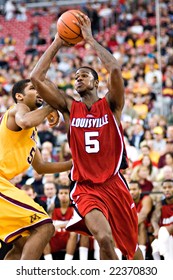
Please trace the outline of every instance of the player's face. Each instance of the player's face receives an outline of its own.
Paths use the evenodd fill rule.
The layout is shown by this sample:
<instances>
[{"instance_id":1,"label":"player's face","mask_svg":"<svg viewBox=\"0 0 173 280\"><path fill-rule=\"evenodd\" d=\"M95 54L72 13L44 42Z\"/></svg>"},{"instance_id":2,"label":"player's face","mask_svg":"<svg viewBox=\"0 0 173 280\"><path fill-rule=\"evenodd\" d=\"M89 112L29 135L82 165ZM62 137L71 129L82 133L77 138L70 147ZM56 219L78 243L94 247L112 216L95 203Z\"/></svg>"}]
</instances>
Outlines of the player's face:
<instances>
[{"instance_id":1,"label":"player's face","mask_svg":"<svg viewBox=\"0 0 173 280\"><path fill-rule=\"evenodd\" d=\"M82 68L77 71L75 75L75 83L74 85L77 92L82 96L83 94L84 93L89 90L90 91L94 89L95 85L95 81L93 76L90 70L85 68Z\"/></svg>"},{"instance_id":2,"label":"player's face","mask_svg":"<svg viewBox=\"0 0 173 280\"><path fill-rule=\"evenodd\" d=\"M137 184L129 184L130 193L133 199L134 200L135 200L139 198L140 198L141 191L138 186Z\"/></svg>"},{"instance_id":3,"label":"player's face","mask_svg":"<svg viewBox=\"0 0 173 280\"><path fill-rule=\"evenodd\" d=\"M24 100L25 104L29 106L31 109L35 109L38 108L43 105L43 100L39 95L35 89L31 82L30 81L26 87L25 86L24 95Z\"/></svg>"},{"instance_id":4,"label":"player's face","mask_svg":"<svg viewBox=\"0 0 173 280\"><path fill-rule=\"evenodd\" d=\"M60 189L58 193L58 197L60 201L60 202L65 203L66 202L70 202L69 197L69 190L67 189Z\"/></svg>"},{"instance_id":5,"label":"player's face","mask_svg":"<svg viewBox=\"0 0 173 280\"><path fill-rule=\"evenodd\" d=\"M163 189L163 193L167 199L172 198L173 196L173 183L171 182L164 182L162 187Z\"/></svg>"}]
</instances>

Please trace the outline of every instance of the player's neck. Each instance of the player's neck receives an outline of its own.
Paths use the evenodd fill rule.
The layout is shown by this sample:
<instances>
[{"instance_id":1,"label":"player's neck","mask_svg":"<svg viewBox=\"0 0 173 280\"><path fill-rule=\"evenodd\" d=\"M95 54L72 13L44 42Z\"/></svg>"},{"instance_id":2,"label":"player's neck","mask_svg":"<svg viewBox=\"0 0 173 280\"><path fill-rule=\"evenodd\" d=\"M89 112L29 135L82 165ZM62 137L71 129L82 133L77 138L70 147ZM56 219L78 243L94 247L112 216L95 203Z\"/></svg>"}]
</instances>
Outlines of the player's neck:
<instances>
[{"instance_id":1,"label":"player's neck","mask_svg":"<svg viewBox=\"0 0 173 280\"><path fill-rule=\"evenodd\" d=\"M81 101L85 104L88 109L90 109L94 103L98 101L99 99L99 97L97 96L88 96L90 97L86 96L82 98L81 97Z\"/></svg>"}]
</instances>

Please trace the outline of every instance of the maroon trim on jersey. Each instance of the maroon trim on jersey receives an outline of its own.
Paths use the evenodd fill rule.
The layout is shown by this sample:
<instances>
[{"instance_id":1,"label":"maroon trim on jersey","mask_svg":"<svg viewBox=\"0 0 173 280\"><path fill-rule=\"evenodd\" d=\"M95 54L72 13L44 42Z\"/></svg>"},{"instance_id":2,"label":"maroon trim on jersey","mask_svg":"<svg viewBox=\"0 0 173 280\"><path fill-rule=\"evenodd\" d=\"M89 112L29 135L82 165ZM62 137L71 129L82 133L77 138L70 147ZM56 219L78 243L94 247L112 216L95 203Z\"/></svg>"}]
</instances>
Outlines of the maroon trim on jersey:
<instances>
[{"instance_id":1,"label":"maroon trim on jersey","mask_svg":"<svg viewBox=\"0 0 173 280\"><path fill-rule=\"evenodd\" d=\"M5 195L1 193L0 192L0 197L1 197L6 200L10 203L14 204L15 205L23 208L29 210L33 211L37 213L45 214L45 212L40 211L37 209L27 204L21 202Z\"/></svg>"},{"instance_id":2,"label":"maroon trim on jersey","mask_svg":"<svg viewBox=\"0 0 173 280\"><path fill-rule=\"evenodd\" d=\"M121 145L121 151L119 159L117 166L117 167L114 172L114 176L120 169L120 168L123 156L123 150L124 146L122 134L119 126L118 125L114 115L112 114L115 124L116 127L120 137Z\"/></svg>"},{"instance_id":3,"label":"maroon trim on jersey","mask_svg":"<svg viewBox=\"0 0 173 280\"><path fill-rule=\"evenodd\" d=\"M37 224L34 224L30 226L24 227L18 230L17 230L14 232L5 237L4 242L7 243L8 243L8 240L13 239L13 240L17 240L16 237L17 236L28 230L34 229L38 227L39 226L44 225L42 224L52 223L52 220L49 218L46 219L41 221L36 223ZM14 241L10 241L9 243L10 243Z\"/></svg>"},{"instance_id":4,"label":"maroon trim on jersey","mask_svg":"<svg viewBox=\"0 0 173 280\"><path fill-rule=\"evenodd\" d=\"M3 114L0 118L0 125L3 119L3 115L4 116Z\"/></svg>"},{"instance_id":5,"label":"maroon trim on jersey","mask_svg":"<svg viewBox=\"0 0 173 280\"><path fill-rule=\"evenodd\" d=\"M124 182L124 183L129 191L129 187L125 178L121 172L120 172L118 173L121 178Z\"/></svg>"}]
</instances>

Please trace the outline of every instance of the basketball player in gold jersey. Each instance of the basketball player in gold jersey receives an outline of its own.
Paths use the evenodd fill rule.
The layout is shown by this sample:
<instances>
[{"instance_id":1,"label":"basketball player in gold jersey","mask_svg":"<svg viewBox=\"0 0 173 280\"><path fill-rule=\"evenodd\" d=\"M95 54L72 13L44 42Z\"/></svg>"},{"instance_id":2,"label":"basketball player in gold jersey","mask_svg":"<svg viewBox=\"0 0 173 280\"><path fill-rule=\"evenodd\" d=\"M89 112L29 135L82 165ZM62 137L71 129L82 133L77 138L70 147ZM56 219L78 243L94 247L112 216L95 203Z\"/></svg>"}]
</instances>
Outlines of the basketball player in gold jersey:
<instances>
[{"instance_id":1,"label":"basketball player in gold jersey","mask_svg":"<svg viewBox=\"0 0 173 280\"><path fill-rule=\"evenodd\" d=\"M53 109L50 105L43 106L43 101L33 86L30 79L18 81L13 87L12 92L12 96L16 104L9 108L0 120L0 208L0 239L6 243L13 243L12 249L6 255L4 259L9 260L36 260L40 258L45 247L54 233L54 227L50 218L43 208L39 205L23 191L9 182L17 175L27 170L30 165L40 174L51 173L57 173L71 169L71 161L63 162L60 163L56 162L51 163L43 161L37 146L37 135L36 126L40 124L47 116L51 127L57 124L58 120L58 112Z\"/></svg>"}]
</instances>

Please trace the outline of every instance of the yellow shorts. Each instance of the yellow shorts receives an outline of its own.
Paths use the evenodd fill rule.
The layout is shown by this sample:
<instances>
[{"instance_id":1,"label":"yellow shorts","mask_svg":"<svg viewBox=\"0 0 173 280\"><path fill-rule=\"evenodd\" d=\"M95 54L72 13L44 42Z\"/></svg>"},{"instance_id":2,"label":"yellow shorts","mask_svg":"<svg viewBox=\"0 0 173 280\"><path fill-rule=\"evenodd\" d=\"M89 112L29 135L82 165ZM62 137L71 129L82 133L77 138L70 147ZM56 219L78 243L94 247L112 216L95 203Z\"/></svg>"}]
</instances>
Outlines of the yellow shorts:
<instances>
[{"instance_id":1,"label":"yellow shorts","mask_svg":"<svg viewBox=\"0 0 173 280\"><path fill-rule=\"evenodd\" d=\"M49 216L42 207L38 204L23 191L19 189L13 185L7 180L1 177L0 178L0 239L7 243L8 243L20 236L26 236L30 235L30 230L36 227L46 223L51 223L52 221Z\"/></svg>"}]
</instances>

